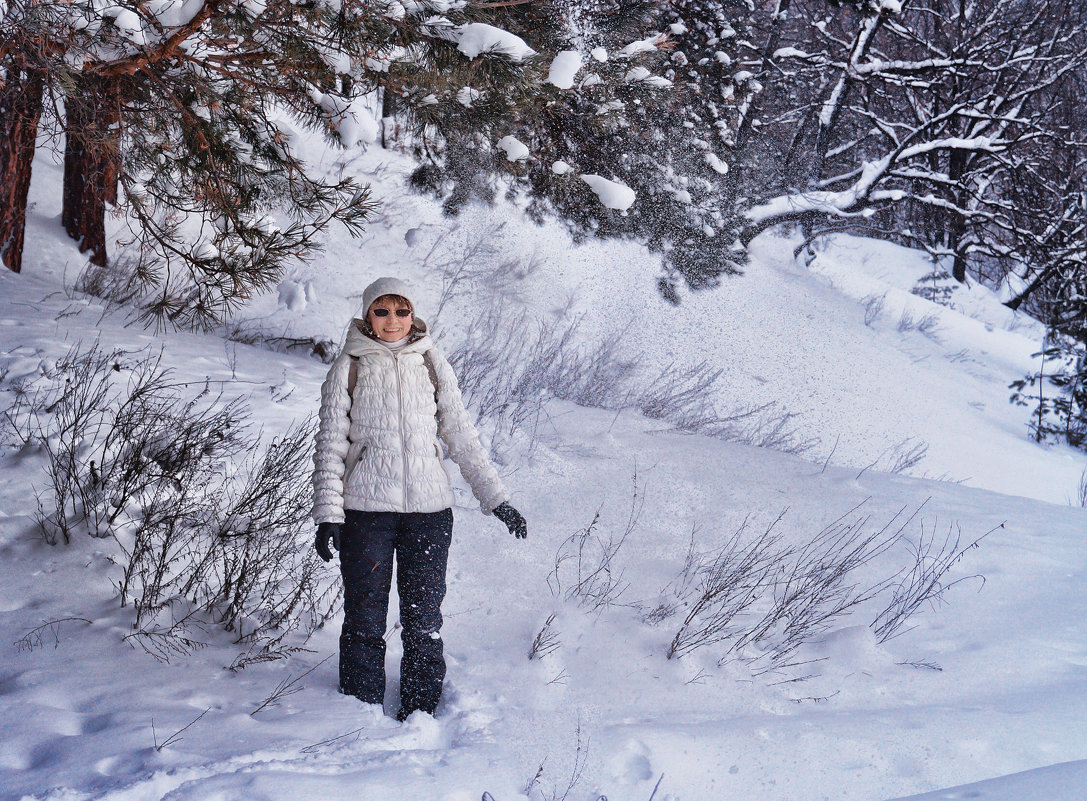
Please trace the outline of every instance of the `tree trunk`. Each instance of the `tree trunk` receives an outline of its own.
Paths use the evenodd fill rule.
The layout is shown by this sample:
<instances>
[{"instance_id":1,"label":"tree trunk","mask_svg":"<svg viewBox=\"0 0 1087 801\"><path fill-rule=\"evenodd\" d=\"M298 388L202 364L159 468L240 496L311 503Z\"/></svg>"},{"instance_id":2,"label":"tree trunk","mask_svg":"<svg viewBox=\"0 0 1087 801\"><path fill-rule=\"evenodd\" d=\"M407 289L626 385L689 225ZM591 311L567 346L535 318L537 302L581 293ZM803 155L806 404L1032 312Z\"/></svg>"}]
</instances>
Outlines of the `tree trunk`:
<instances>
[{"instance_id":1,"label":"tree trunk","mask_svg":"<svg viewBox=\"0 0 1087 801\"><path fill-rule=\"evenodd\" d=\"M67 233L78 242L81 253L91 251L90 262L100 266L106 266L105 203L116 204L120 134L120 79L86 74L78 78L74 91L65 101L65 150L62 222Z\"/></svg>"},{"instance_id":2,"label":"tree trunk","mask_svg":"<svg viewBox=\"0 0 1087 801\"><path fill-rule=\"evenodd\" d=\"M0 87L0 260L12 271L20 273L25 233L25 220L37 129L41 113L44 82L40 73L21 70L18 66L8 65L4 83Z\"/></svg>"},{"instance_id":3,"label":"tree trunk","mask_svg":"<svg viewBox=\"0 0 1087 801\"><path fill-rule=\"evenodd\" d=\"M389 149L396 145L397 138L395 116L398 110L397 105L397 96L392 88L391 81L387 81L382 91L381 132L381 143L383 148Z\"/></svg>"}]
</instances>

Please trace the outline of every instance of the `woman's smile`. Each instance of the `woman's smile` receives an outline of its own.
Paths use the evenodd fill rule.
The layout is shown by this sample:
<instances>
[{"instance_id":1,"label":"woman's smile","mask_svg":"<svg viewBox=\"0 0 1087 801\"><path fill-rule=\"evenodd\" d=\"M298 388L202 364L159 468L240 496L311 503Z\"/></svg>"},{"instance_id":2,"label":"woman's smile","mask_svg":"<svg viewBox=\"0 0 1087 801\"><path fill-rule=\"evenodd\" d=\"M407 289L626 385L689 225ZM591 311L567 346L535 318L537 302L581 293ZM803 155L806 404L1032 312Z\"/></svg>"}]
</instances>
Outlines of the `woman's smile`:
<instances>
[{"instance_id":1,"label":"woman's smile","mask_svg":"<svg viewBox=\"0 0 1087 801\"><path fill-rule=\"evenodd\" d=\"M410 334L413 316L410 306L390 296L383 296L372 303L367 315L367 319L375 335L384 342L397 342Z\"/></svg>"}]
</instances>

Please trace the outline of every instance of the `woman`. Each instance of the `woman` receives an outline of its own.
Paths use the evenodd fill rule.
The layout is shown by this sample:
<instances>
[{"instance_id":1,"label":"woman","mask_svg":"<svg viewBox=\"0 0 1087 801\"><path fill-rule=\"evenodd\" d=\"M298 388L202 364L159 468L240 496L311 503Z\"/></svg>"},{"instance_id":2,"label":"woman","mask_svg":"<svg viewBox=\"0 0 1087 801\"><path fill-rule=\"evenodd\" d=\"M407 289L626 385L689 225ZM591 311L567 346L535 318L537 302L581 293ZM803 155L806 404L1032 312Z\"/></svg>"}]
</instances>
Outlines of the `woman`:
<instances>
[{"instance_id":1,"label":"woman","mask_svg":"<svg viewBox=\"0 0 1087 801\"><path fill-rule=\"evenodd\" d=\"M385 638L388 605L395 554L403 645L399 721L418 709L433 714L440 698L445 669L440 628L454 496L442 462L440 437L486 514L495 514L519 539L528 535L525 520L508 502L508 495L478 438L462 402L453 370L427 334L426 324L414 314L411 288L396 278L382 278L367 286L363 295L364 318L351 321L344 349L334 362L323 385L315 457L313 518L317 526L315 548L325 562L333 558L329 543L339 551L345 593L343 626L340 641L340 690L367 703L383 704L385 689Z\"/></svg>"}]
</instances>

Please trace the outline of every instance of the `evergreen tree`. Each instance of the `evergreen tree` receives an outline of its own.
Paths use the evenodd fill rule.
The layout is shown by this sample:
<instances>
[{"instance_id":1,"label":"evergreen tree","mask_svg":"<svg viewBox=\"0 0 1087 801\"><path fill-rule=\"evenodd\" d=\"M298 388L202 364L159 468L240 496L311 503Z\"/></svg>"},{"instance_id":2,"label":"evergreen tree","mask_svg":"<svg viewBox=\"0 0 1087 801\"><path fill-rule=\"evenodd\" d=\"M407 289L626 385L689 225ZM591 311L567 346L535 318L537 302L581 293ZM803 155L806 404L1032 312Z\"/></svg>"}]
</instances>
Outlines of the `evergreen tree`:
<instances>
[{"instance_id":1,"label":"evergreen tree","mask_svg":"<svg viewBox=\"0 0 1087 801\"><path fill-rule=\"evenodd\" d=\"M911 293L938 304L947 306L951 305L950 300L955 290L959 285L953 278L950 272L941 266L937 265L930 272L920 278L915 286L911 289Z\"/></svg>"},{"instance_id":2,"label":"evergreen tree","mask_svg":"<svg viewBox=\"0 0 1087 801\"><path fill-rule=\"evenodd\" d=\"M351 176L321 177L306 166L295 151L292 124L324 131L330 141L352 144L365 120L355 112L360 96L393 83L406 111L440 128L447 116L428 107L431 82L451 81L472 69L488 78L517 76L519 60L494 52L466 55L465 39L476 30L466 10L446 3L296 2L289 0L213 0L197 6L125 0L107 7L85 0L22 0L6 18L0 54L5 70L0 94L6 107L29 107L18 128L33 140L34 80L65 96L66 152L63 225L97 265L106 263L105 208L118 200L129 229L125 252L135 279L156 289L143 308L149 318L191 327L219 320L247 296L272 284L289 261L313 255L321 231L335 220L358 232L372 207L368 191ZM16 195L29 180L29 163L9 157L0 162L0 187ZM24 211L4 215L4 234L22 230ZM18 44L23 39L46 44L30 54Z\"/></svg>"},{"instance_id":3,"label":"evergreen tree","mask_svg":"<svg viewBox=\"0 0 1087 801\"><path fill-rule=\"evenodd\" d=\"M413 177L416 185L443 195L447 212L454 213L469 199L493 200L504 182L510 193L526 195L528 214L538 221L558 215L576 236L636 237L663 254L662 292L675 300L678 279L694 287L711 286L721 274L738 271L744 256L735 249L736 222L721 188L727 157L711 120L697 130L683 113L687 94L677 92L673 57L680 25L664 5L650 0L546 0L505 7L499 19L502 27L519 34L539 53L524 81L498 95L474 93L475 87L450 85L439 99L441 105L462 104L461 124L418 151L425 162ZM500 144L511 136L528 150L523 157L511 158Z\"/></svg>"}]
</instances>

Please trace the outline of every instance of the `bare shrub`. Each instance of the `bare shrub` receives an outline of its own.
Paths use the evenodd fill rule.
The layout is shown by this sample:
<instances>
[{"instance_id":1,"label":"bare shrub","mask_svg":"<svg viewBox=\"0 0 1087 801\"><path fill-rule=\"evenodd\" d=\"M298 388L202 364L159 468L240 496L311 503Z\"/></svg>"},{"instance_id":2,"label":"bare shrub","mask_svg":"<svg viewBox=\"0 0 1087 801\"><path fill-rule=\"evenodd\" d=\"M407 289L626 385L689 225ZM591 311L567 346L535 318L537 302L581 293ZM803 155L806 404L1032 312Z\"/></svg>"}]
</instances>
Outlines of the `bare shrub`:
<instances>
[{"instance_id":1,"label":"bare shrub","mask_svg":"<svg viewBox=\"0 0 1087 801\"><path fill-rule=\"evenodd\" d=\"M554 626L556 614L551 613L535 637L528 653L528 660L542 659L559 648L561 644L557 630Z\"/></svg>"},{"instance_id":2,"label":"bare shrub","mask_svg":"<svg viewBox=\"0 0 1087 801\"><path fill-rule=\"evenodd\" d=\"M905 507L879 528L872 528L870 516L856 516L857 506L801 545L788 544L779 529L784 512L755 537L748 536L747 520L720 546L707 554L696 551L693 536L681 571L662 593L660 603L642 618L652 624L671 618L680 607L688 610L667 651L667 658L679 657L705 647L721 646L720 664L736 659L749 665L756 675L799 665L798 650L827 630L834 621L864 605L879 609L869 626L880 643L904 633L907 622L921 607L940 603L948 589L968 579L985 580L979 574L948 580L948 572L992 530L963 546L958 525L949 526L945 536L938 538L936 522L928 529L922 520L918 542L909 545L907 564L885 579L874 573L873 561L891 552L896 543L909 542L904 533L926 505L922 504L907 516Z\"/></svg>"},{"instance_id":3,"label":"bare shrub","mask_svg":"<svg viewBox=\"0 0 1087 801\"><path fill-rule=\"evenodd\" d=\"M975 358L970 350L966 348L963 348L951 354L946 354L945 357L948 361L954 364L965 364L978 363L978 360Z\"/></svg>"},{"instance_id":4,"label":"bare shrub","mask_svg":"<svg viewBox=\"0 0 1087 801\"><path fill-rule=\"evenodd\" d=\"M798 454L813 448L818 440L803 437L796 429L796 417L774 402L744 409L724 410L718 405L722 370L705 363L681 368L670 364L651 374L637 369L641 359L624 357L621 352L621 336L612 336L602 342L588 345L578 342L579 319L567 322L562 328L535 323L523 312L514 312L499 304L490 307L481 321L447 356L459 376L461 389L478 422L489 424L497 434L509 436L522 429L534 433L543 413L543 404L551 397L585 406L615 410L634 409L653 419L665 421L680 430Z\"/></svg>"},{"instance_id":5,"label":"bare shrub","mask_svg":"<svg viewBox=\"0 0 1087 801\"><path fill-rule=\"evenodd\" d=\"M598 509L589 525L572 535L561 544L556 552L554 568L547 578L548 585L555 597L592 611L598 611L616 603L628 586L623 580L623 572L614 562L616 556L636 526L644 504L644 497L635 472L632 478L633 489L630 511L625 525L618 534L605 536L598 531L602 511Z\"/></svg>"},{"instance_id":6,"label":"bare shrub","mask_svg":"<svg viewBox=\"0 0 1087 801\"><path fill-rule=\"evenodd\" d=\"M948 581L947 574L961 559L967 551L979 547L979 543L996 529L991 530L962 547L962 533L957 524L950 525L943 538L937 537L937 525L936 521L927 532L923 524L916 544L911 545L912 557L909 565L901 573L891 591L889 600L870 625L880 643L905 633L904 625L924 605L934 605L942 602L944 593L961 582L977 578L984 585L984 577L975 574Z\"/></svg>"},{"instance_id":7,"label":"bare shrub","mask_svg":"<svg viewBox=\"0 0 1087 801\"><path fill-rule=\"evenodd\" d=\"M140 626L136 626L134 631L124 636L123 640L133 648L138 647L158 661L169 663L174 657L183 657L206 647L207 628L198 616L200 610L182 600L170 605L166 612L158 614L151 620ZM175 607L184 609L179 617Z\"/></svg>"},{"instance_id":8,"label":"bare shrub","mask_svg":"<svg viewBox=\"0 0 1087 801\"><path fill-rule=\"evenodd\" d=\"M886 293L878 294L870 294L861 300L865 310L864 319L865 325L870 327L882 316L886 301Z\"/></svg>"},{"instance_id":9,"label":"bare shrub","mask_svg":"<svg viewBox=\"0 0 1087 801\"><path fill-rule=\"evenodd\" d=\"M276 352L307 355L329 365L338 354L338 346L333 340L322 337L296 337L283 332L274 332L249 321L233 321L224 326L222 333L227 340Z\"/></svg>"},{"instance_id":10,"label":"bare shrub","mask_svg":"<svg viewBox=\"0 0 1087 801\"><path fill-rule=\"evenodd\" d=\"M208 707L186 725L176 731L160 743L157 737L157 731L154 725L154 719L152 718L151 722L154 746L156 751L161 751L167 747L174 745L184 739L181 735L200 720L211 711L211 707Z\"/></svg>"},{"instance_id":11,"label":"bare shrub","mask_svg":"<svg viewBox=\"0 0 1087 801\"><path fill-rule=\"evenodd\" d=\"M904 309L897 324L897 330L901 333L912 331L917 331L923 335L937 342L941 341L939 335L941 328L938 315L933 312L916 319L910 311Z\"/></svg>"},{"instance_id":12,"label":"bare shrub","mask_svg":"<svg viewBox=\"0 0 1087 801\"><path fill-rule=\"evenodd\" d=\"M722 439L796 455L806 453L819 445L819 438L806 436L795 427L800 415L786 411L775 401L728 413L723 419L727 423L716 436Z\"/></svg>"},{"instance_id":13,"label":"bare shrub","mask_svg":"<svg viewBox=\"0 0 1087 801\"><path fill-rule=\"evenodd\" d=\"M918 464L927 456L928 444L922 440L913 441L913 438L907 438L894 446L891 452L889 471L894 474L904 473Z\"/></svg>"},{"instance_id":14,"label":"bare shrub","mask_svg":"<svg viewBox=\"0 0 1087 801\"><path fill-rule=\"evenodd\" d=\"M774 401L759 405L722 412L714 401L724 370L703 362L696 365L680 368L671 364L663 368L645 386L631 392L636 408L648 417L667 421L680 430L794 454L806 452L816 445L817 440L803 437L795 428L796 415L785 411Z\"/></svg>"},{"instance_id":15,"label":"bare shrub","mask_svg":"<svg viewBox=\"0 0 1087 801\"><path fill-rule=\"evenodd\" d=\"M141 320L142 310L155 301L148 293L148 282L158 279L148 271L146 261L136 252L123 248L104 266L87 262L72 282L66 281L63 290L65 296L71 301L82 301L89 297L98 299L102 317L118 313L127 325ZM58 314L57 320L80 313L86 309L84 302L77 302L70 305Z\"/></svg>"},{"instance_id":16,"label":"bare shrub","mask_svg":"<svg viewBox=\"0 0 1087 801\"><path fill-rule=\"evenodd\" d=\"M652 625L660 623L676 614L680 607L686 605L691 596L694 582L698 580L705 563L705 556L696 550L697 526L693 526L683 565L680 571L662 590L655 605L643 614L643 621Z\"/></svg>"},{"instance_id":17,"label":"bare shrub","mask_svg":"<svg viewBox=\"0 0 1087 801\"><path fill-rule=\"evenodd\" d=\"M116 583L123 607L131 603L135 613L133 641L160 659L198 647L204 621L219 624L263 655L289 653L282 640L292 631L313 632L338 606L339 585L327 577L302 531L308 528L310 456L315 429L312 419L295 426L265 447L260 436L248 433L247 410L240 400L226 401L206 383L195 386L173 380L158 354L105 352L94 346L85 352L74 349L58 363L50 384L25 396L9 418L27 442L36 444L45 455L50 491L39 496L39 525L49 543L66 542L79 533L112 538L119 548L121 573Z\"/></svg>"},{"instance_id":18,"label":"bare shrub","mask_svg":"<svg viewBox=\"0 0 1087 801\"><path fill-rule=\"evenodd\" d=\"M823 529L809 542L801 546L786 563L773 587L772 604L752 628L736 639L733 651L738 654L751 644L762 652L758 660L760 669L769 670L786 665L801 646L826 631L834 620L882 593L887 585L887 581L874 581L861 575L861 569L890 548L913 518L901 519L905 510L901 511L879 529L867 531L870 518L838 519Z\"/></svg>"},{"instance_id":19,"label":"bare shrub","mask_svg":"<svg viewBox=\"0 0 1087 801\"><path fill-rule=\"evenodd\" d=\"M39 648L43 648L47 642L51 640L54 649L59 648L61 623L83 623L87 625L92 625L92 621L82 617L65 617L47 621L31 629L12 643L18 652L29 652Z\"/></svg>"},{"instance_id":20,"label":"bare shrub","mask_svg":"<svg viewBox=\"0 0 1087 801\"><path fill-rule=\"evenodd\" d=\"M857 475L858 479L870 469L884 465L886 472L897 474L904 473L916 466L927 457L928 445L924 440L913 437L907 437L879 454L873 461L861 469Z\"/></svg>"},{"instance_id":21,"label":"bare shrub","mask_svg":"<svg viewBox=\"0 0 1087 801\"><path fill-rule=\"evenodd\" d=\"M436 322L448 304L455 298L483 289L490 298L501 297L505 300L517 299L519 283L537 271L543 263L536 253L526 259L515 256L501 255L501 235L506 223L495 223L472 237L462 238L460 226L456 224L444 231L437 237L423 260L422 267L429 273L436 273L441 277L442 290L432 318Z\"/></svg>"},{"instance_id":22,"label":"bare shrub","mask_svg":"<svg viewBox=\"0 0 1087 801\"><path fill-rule=\"evenodd\" d=\"M286 698L303 690L304 686L300 684L301 680L320 667L334 655L330 654L323 659L297 676L290 674L279 682L269 695L264 698L249 714L251 718L263 709L278 706Z\"/></svg>"},{"instance_id":23,"label":"bare shrub","mask_svg":"<svg viewBox=\"0 0 1087 801\"><path fill-rule=\"evenodd\" d=\"M694 572L698 579L686 601L689 609L667 652L669 659L712 645L725 645L720 662L739 659L752 664L760 672L783 667L802 645L825 631L835 619L882 592L887 582L861 579L861 569L887 550L914 516L902 520L902 511L879 529L869 530L869 517L853 517L856 508L825 527L802 546L789 544L778 529L785 511L752 540L747 534L747 520L714 552L697 557ZM688 563L681 576L693 572Z\"/></svg>"},{"instance_id":24,"label":"bare shrub","mask_svg":"<svg viewBox=\"0 0 1087 801\"><path fill-rule=\"evenodd\" d=\"M558 332L533 324L524 312L514 313L503 307L492 307L477 326L473 327L466 340L447 355L457 374L462 393L476 414L477 422L489 422L499 434L511 435L530 426L534 432L542 414L543 403L550 397L571 401L580 405L619 409L625 405L624 387L635 364L618 357L615 342L596 349L583 349L574 344L579 323L574 321Z\"/></svg>"},{"instance_id":25,"label":"bare shrub","mask_svg":"<svg viewBox=\"0 0 1087 801\"><path fill-rule=\"evenodd\" d=\"M700 648L728 641L742 633L742 616L762 600L776 579L778 565L790 551L782 542L782 535L775 530L784 512L759 535L747 542L748 519L744 521L716 552L693 556L689 550L687 562L680 575L684 578L682 599L689 602L689 610L672 641L666 655L670 659ZM698 584L692 586L690 579L697 575ZM691 597L686 597L688 588L692 589Z\"/></svg>"},{"instance_id":26,"label":"bare shrub","mask_svg":"<svg viewBox=\"0 0 1087 801\"><path fill-rule=\"evenodd\" d=\"M75 292L92 296L105 301L108 308L137 306L145 298L147 285L147 275L141 275L135 262L125 258L114 258L107 267L88 263L76 279L72 287Z\"/></svg>"}]
</instances>

